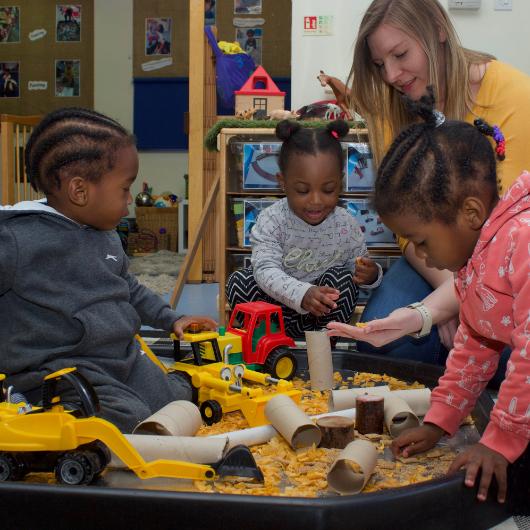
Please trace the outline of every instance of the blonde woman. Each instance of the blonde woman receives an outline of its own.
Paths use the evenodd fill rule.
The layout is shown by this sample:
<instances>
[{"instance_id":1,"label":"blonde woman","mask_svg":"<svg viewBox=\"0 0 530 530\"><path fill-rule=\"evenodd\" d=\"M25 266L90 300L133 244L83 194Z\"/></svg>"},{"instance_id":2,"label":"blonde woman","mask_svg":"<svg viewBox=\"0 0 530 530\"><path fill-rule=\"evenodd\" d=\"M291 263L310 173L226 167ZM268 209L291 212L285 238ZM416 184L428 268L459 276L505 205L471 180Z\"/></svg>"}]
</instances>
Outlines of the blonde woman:
<instances>
[{"instance_id":1,"label":"blonde woman","mask_svg":"<svg viewBox=\"0 0 530 530\"><path fill-rule=\"evenodd\" d=\"M413 120L405 111L402 94L416 100L426 93L427 85L433 85L438 109L449 118L472 122L478 116L491 124L499 126L506 138L506 158L498 167L501 191L506 190L514 178L530 166L528 143L530 135L530 77L488 54L463 48L447 14L437 0L374 0L367 10L360 25L347 91L357 112L367 121L372 149L376 160L380 162L386 148L403 127ZM451 272L428 267L424 259L418 257L405 239L399 240L404 255L388 272L378 290L374 292L361 318L370 324L363 328L355 328L344 324L332 323L328 325L334 335L348 336L364 342L359 344L362 350L432 362L443 362L446 350L451 348L456 329L458 308ZM320 79L333 86L335 79ZM422 299L418 307L405 307Z\"/></svg>"}]
</instances>

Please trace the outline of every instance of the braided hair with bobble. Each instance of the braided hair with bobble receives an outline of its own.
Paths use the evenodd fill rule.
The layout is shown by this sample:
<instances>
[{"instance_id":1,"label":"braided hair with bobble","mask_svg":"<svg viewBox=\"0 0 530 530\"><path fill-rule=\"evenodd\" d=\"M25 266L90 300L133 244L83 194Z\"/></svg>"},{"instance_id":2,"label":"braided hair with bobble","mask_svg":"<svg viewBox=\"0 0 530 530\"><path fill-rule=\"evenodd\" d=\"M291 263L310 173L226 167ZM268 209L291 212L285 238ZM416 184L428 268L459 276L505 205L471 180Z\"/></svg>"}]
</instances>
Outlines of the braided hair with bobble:
<instances>
[{"instance_id":1,"label":"braided hair with bobble","mask_svg":"<svg viewBox=\"0 0 530 530\"><path fill-rule=\"evenodd\" d=\"M412 212L427 222L434 219L450 225L453 221L466 196L489 193L492 199L499 193L494 152L488 139L474 126L462 121L444 121L440 123L439 114L434 109L434 97L432 87L428 87L428 93L416 102L404 97L408 112L418 117L418 121L404 129L395 139L381 162L374 187L373 206L381 216L407 213Z\"/></svg>"},{"instance_id":2,"label":"braided hair with bobble","mask_svg":"<svg viewBox=\"0 0 530 530\"><path fill-rule=\"evenodd\" d=\"M342 175L344 163L344 155L340 141L349 131L349 125L343 120L335 120L326 125L324 128L304 128L297 122L290 120L281 120L276 127L276 136L283 141L279 156L279 168L285 177L290 158L295 154L301 154L316 155L321 152L329 152L336 155L339 171Z\"/></svg>"},{"instance_id":3,"label":"braided hair with bobble","mask_svg":"<svg viewBox=\"0 0 530 530\"><path fill-rule=\"evenodd\" d=\"M135 145L135 137L113 119L88 109L71 107L58 109L46 115L33 131L25 147L25 160L26 172L31 185L35 191L50 194L59 189L63 178L75 175L96 183L103 174L112 170L114 166L117 152L120 148Z\"/></svg>"}]
</instances>

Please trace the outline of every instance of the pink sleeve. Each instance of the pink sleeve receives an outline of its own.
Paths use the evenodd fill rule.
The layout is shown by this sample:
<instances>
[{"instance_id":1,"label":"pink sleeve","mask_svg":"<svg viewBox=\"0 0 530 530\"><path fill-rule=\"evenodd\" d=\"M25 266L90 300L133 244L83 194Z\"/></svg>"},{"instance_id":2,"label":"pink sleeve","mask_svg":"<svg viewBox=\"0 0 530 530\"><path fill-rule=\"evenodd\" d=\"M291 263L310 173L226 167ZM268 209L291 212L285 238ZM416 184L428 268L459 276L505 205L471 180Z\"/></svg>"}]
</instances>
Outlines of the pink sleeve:
<instances>
[{"instance_id":1,"label":"pink sleeve","mask_svg":"<svg viewBox=\"0 0 530 530\"><path fill-rule=\"evenodd\" d=\"M490 416L491 422L481 441L485 445L504 454L511 461L515 460L525 449L530 438L530 228L521 227L516 233L510 264L508 277L513 293L513 313L514 327L511 338L512 346L512 352L508 362L506 378L500 388L497 402ZM510 433L509 444L502 443L502 433L497 431L502 431Z\"/></svg>"},{"instance_id":2,"label":"pink sleeve","mask_svg":"<svg viewBox=\"0 0 530 530\"><path fill-rule=\"evenodd\" d=\"M423 421L436 424L452 436L457 431L461 422L472 410L479 396L495 373L503 345L475 334L467 325L461 314L461 322L454 339L454 347L447 358L445 374L439 379L437 387L431 393L431 406Z\"/></svg>"}]
</instances>

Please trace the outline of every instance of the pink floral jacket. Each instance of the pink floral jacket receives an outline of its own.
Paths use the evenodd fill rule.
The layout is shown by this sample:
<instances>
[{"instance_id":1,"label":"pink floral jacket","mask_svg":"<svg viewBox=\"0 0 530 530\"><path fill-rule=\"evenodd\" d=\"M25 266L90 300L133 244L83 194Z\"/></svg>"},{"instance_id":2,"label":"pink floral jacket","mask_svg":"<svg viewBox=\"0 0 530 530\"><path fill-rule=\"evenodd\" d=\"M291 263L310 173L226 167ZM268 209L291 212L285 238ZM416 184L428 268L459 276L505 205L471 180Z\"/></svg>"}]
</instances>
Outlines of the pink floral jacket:
<instances>
[{"instance_id":1,"label":"pink floral jacket","mask_svg":"<svg viewBox=\"0 0 530 530\"><path fill-rule=\"evenodd\" d=\"M431 397L431 407L424 420L436 424L452 435L457 431L461 421L472 409L477 399L495 373L500 354L505 345L511 346L512 351L507 367L506 377L499 390L497 402L491 413L490 421L482 436L480 443L500 453L512 463L526 450L530 436L530 173L525 172L518 178L501 199L484 225L472 256L456 276L455 283L457 295L460 301L460 325L456 334L454 346L448 357L446 369Z\"/></svg>"}]
</instances>

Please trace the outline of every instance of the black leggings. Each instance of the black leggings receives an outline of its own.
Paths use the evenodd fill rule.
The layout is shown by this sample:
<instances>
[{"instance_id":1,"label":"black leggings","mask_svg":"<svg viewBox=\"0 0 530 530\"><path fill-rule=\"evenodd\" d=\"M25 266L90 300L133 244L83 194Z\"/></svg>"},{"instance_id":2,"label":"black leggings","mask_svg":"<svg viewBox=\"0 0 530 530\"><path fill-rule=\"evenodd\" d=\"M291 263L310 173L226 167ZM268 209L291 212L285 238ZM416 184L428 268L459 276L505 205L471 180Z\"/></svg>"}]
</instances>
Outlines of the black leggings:
<instances>
[{"instance_id":1,"label":"black leggings","mask_svg":"<svg viewBox=\"0 0 530 530\"><path fill-rule=\"evenodd\" d=\"M313 284L319 286L328 286L339 290L340 294L336 301L337 307L322 317L317 317L309 313L302 314L278 302L262 291L257 284L253 274L252 267L234 271L228 278L226 288L226 294L229 305L233 308L239 303L258 301L263 301L282 306L286 333L293 338L304 338L304 331L317 330L323 328L331 321L337 321L346 323L350 322L358 298L358 287L353 281L351 271L341 267L333 267L324 272Z\"/></svg>"}]
</instances>

